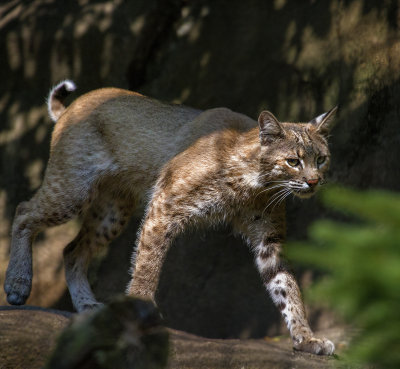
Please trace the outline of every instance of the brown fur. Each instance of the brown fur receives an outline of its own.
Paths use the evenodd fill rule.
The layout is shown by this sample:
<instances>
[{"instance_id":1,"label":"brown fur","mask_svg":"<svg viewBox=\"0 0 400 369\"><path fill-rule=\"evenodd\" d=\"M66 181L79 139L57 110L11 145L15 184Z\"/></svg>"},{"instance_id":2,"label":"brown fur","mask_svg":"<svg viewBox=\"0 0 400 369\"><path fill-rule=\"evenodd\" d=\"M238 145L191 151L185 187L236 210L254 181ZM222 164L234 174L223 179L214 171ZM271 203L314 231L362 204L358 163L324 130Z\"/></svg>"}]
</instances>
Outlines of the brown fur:
<instances>
[{"instance_id":1,"label":"brown fur","mask_svg":"<svg viewBox=\"0 0 400 369\"><path fill-rule=\"evenodd\" d=\"M58 120L53 132L50 158L42 185L32 199L18 206L13 225L11 254L5 285L9 303L22 305L30 293L32 276L31 243L35 235L45 227L62 223L80 214L83 218L82 229L76 238L64 250L67 282L75 308L79 311L98 305L86 277L87 266L96 250L105 246L120 233L134 209L140 202L148 204L132 262L132 278L126 293L154 299L160 273L167 250L173 239L187 227L199 224L231 223L236 231L245 237L254 253L256 264L266 288L285 319L297 348L319 354L332 354L335 346L329 341L314 338L306 319L299 289L294 279L285 269L279 258L285 231L284 200L290 193L300 197L310 197L322 181L329 162L329 154L326 139L335 109L308 123L280 123L270 112L262 112L258 123L243 115L224 108L212 109L203 112L185 107L164 104L133 92L119 89L100 89L80 97L66 109L57 95L64 86L61 82L50 94L49 109Z\"/></svg>"}]
</instances>

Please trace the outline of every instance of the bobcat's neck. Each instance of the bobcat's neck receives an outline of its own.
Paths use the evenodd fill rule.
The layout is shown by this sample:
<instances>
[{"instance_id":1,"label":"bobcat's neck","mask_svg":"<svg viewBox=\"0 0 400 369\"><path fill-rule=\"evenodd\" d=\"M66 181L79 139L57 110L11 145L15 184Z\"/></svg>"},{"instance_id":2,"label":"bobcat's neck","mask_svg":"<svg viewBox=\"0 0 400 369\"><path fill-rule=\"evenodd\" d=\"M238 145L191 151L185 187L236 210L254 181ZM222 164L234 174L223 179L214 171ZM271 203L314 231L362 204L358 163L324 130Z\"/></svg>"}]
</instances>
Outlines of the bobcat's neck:
<instances>
[{"instance_id":1,"label":"bobcat's neck","mask_svg":"<svg viewBox=\"0 0 400 369\"><path fill-rule=\"evenodd\" d=\"M254 191L261 187L260 178L260 164L261 148L259 139L258 128L254 128L246 132L237 133L238 137L230 152L226 167L227 171L227 177L236 182L240 186L242 191Z\"/></svg>"}]
</instances>

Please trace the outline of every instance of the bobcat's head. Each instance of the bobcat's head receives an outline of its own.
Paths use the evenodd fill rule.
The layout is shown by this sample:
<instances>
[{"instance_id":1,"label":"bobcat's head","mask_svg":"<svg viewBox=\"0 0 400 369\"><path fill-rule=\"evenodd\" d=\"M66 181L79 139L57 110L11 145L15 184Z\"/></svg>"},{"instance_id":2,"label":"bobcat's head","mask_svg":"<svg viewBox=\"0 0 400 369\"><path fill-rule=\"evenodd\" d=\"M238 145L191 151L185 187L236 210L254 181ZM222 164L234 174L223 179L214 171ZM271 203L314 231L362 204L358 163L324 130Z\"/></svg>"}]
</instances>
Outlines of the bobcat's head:
<instances>
[{"instance_id":1,"label":"bobcat's head","mask_svg":"<svg viewBox=\"0 0 400 369\"><path fill-rule=\"evenodd\" d=\"M307 123L281 123L269 111L263 111L258 119L261 146L260 179L261 185L276 190L282 200L291 193L299 197L304 198L312 196L324 181L324 175L329 166L330 156L327 139L337 107L321 115Z\"/></svg>"}]
</instances>

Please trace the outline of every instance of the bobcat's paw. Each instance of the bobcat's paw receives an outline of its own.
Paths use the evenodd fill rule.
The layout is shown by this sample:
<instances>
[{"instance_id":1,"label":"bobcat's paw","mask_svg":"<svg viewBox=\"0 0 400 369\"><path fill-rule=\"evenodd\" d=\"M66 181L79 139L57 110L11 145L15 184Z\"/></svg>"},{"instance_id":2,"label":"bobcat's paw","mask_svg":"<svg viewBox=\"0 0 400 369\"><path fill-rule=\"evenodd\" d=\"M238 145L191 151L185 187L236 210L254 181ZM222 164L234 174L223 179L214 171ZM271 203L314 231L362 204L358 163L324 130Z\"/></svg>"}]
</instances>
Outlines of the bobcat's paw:
<instances>
[{"instance_id":1,"label":"bobcat's paw","mask_svg":"<svg viewBox=\"0 0 400 369\"><path fill-rule=\"evenodd\" d=\"M312 353L318 355L333 355L335 348L334 344L329 340L324 338L320 339L314 337L306 339L300 342L295 342L294 347L297 350Z\"/></svg>"},{"instance_id":2,"label":"bobcat's paw","mask_svg":"<svg viewBox=\"0 0 400 369\"><path fill-rule=\"evenodd\" d=\"M9 304L14 305L23 305L26 301L30 294L32 284L32 280L30 279L18 277L14 278L15 277L7 277L4 285L4 289L7 295L7 300Z\"/></svg>"}]
</instances>

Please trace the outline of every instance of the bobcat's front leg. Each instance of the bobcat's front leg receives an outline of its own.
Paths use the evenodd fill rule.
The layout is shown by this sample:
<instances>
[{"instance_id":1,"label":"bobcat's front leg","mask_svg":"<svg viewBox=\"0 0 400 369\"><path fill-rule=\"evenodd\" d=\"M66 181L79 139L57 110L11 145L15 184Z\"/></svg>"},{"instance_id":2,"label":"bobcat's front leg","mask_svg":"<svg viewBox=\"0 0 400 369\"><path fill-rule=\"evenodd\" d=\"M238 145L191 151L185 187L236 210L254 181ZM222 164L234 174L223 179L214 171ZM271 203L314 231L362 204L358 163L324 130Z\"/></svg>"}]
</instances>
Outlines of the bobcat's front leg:
<instances>
[{"instance_id":1,"label":"bobcat's front leg","mask_svg":"<svg viewBox=\"0 0 400 369\"><path fill-rule=\"evenodd\" d=\"M173 206L166 200L164 195L161 190L161 193L154 196L150 204L137 241L136 250L132 259L132 278L127 288L127 294L131 295L135 295L155 301L155 296L163 263L170 245L173 240L183 228L185 224L184 210L175 205Z\"/></svg>"},{"instance_id":2,"label":"bobcat's front leg","mask_svg":"<svg viewBox=\"0 0 400 369\"><path fill-rule=\"evenodd\" d=\"M291 335L295 349L308 352L319 355L332 355L335 348L333 343L325 338L321 339L314 337L313 333L310 328L306 318L300 291L296 281L293 276L282 267L278 270L267 270L268 268L258 266L265 285L274 303L279 309L284 318ZM257 256L258 264L262 264L259 256Z\"/></svg>"},{"instance_id":3,"label":"bobcat's front leg","mask_svg":"<svg viewBox=\"0 0 400 369\"><path fill-rule=\"evenodd\" d=\"M291 335L295 349L308 352L319 355L332 355L335 348L333 343L329 340L316 338L310 328L306 317L303 303L299 287L295 279L286 269L280 259L281 246L284 238L284 217L283 209L277 209L274 217L263 217L256 214L248 214L240 219L240 223L236 226L248 239L255 256L255 262L261 276L263 283L270 295L274 303L280 311L286 323Z\"/></svg>"}]
</instances>

